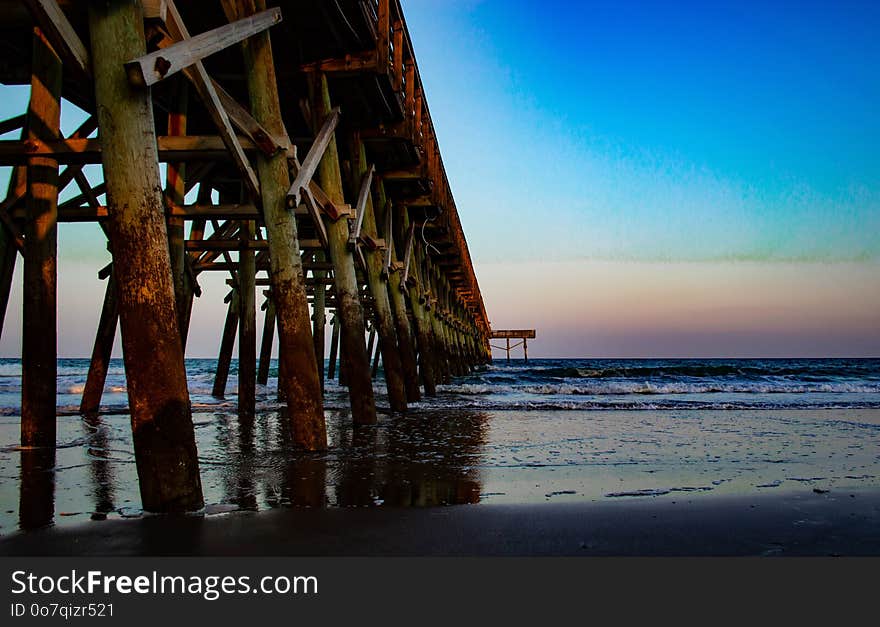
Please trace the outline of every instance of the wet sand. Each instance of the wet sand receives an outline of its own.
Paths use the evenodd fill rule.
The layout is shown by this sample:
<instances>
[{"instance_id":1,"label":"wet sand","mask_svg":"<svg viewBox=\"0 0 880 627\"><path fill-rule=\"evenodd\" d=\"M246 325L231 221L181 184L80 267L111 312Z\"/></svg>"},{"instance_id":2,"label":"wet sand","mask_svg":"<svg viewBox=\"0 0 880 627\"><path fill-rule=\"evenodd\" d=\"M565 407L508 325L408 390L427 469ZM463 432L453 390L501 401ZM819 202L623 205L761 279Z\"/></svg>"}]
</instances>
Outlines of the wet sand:
<instances>
[{"instance_id":1,"label":"wet sand","mask_svg":"<svg viewBox=\"0 0 880 627\"><path fill-rule=\"evenodd\" d=\"M156 519L141 511L127 415L106 414L91 422L70 415L59 418L59 448L24 452L16 447L17 417L0 418L0 432L6 444L0 451L0 554L134 555L760 555L880 555L880 436L880 409L679 411L486 411L433 409L413 410L407 417L383 415L375 428L353 429L346 411L328 411L331 447L325 454L305 455L290 446L282 414L262 411L254 422L242 422L229 410L194 414L207 516L187 519Z\"/></svg>"},{"instance_id":2,"label":"wet sand","mask_svg":"<svg viewBox=\"0 0 880 627\"><path fill-rule=\"evenodd\" d=\"M282 509L263 512L238 512L200 517L146 517L135 520L114 520L16 533L0 540L0 555L118 556L122 555L277 556L880 556L880 489L859 489L818 494L808 490L786 493L672 499L652 497L590 503L547 503L531 505L463 505L429 508L374 508Z\"/></svg>"}]
</instances>

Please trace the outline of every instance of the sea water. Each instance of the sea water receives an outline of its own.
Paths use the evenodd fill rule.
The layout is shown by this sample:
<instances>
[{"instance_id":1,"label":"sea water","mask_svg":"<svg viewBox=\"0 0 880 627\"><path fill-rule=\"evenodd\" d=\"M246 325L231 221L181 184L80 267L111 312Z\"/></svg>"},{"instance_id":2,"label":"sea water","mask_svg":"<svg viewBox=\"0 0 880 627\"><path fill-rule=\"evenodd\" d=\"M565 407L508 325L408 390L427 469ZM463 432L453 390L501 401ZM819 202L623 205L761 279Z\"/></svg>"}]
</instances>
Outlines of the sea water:
<instances>
[{"instance_id":1,"label":"sea water","mask_svg":"<svg viewBox=\"0 0 880 627\"><path fill-rule=\"evenodd\" d=\"M880 488L880 360L568 360L498 361L438 389L438 396L412 404L406 416L388 413L380 374L374 385L381 414L377 427L353 429L347 410L347 389L328 379L325 402L330 450L322 454L302 454L290 445L287 412L276 399L277 363L273 361L268 386L258 386L258 416L252 421L238 420L234 361L224 399L211 397L216 360L192 359L186 361L207 514L281 507L387 507L628 499L710 498L715 495ZM26 453L18 449L21 371L19 360L0 360L0 535L25 527L141 516L122 360L111 362L100 416L83 419L77 411L89 361L60 359L58 383L58 448L52 453Z\"/></svg>"}]
</instances>

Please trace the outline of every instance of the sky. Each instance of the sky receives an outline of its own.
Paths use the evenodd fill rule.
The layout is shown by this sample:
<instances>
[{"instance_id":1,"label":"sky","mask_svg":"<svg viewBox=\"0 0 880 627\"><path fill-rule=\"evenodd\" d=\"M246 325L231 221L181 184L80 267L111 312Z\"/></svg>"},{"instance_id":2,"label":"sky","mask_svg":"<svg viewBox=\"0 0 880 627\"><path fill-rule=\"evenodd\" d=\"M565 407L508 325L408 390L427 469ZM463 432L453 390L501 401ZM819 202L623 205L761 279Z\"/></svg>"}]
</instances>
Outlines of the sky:
<instances>
[{"instance_id":1,"label":"sky","mask_svg":"<svg viewBox=\"0 0 880 627\"><path fill-rule=\"evenodd\" d=\"M506 0L402 0L444 161L489 315L494 328L536 328L538 336L528 347L532 357L691 357L880 356L880 116L875 115L880 101L880 4L873 2L581 2ZM62 225L59 237L59 352L66 357L90 353L103 287L94 274L109 258L95 225ZM213 276L196 305L188 351L191 356L215 356L222 326L224 284ZM0 356L20 354L20 270L0 346ZM23 111L28 90L3 86L0 115L5 118ZM75 115L69 112L64 124L75 126Z\"/></svg>"}]
</instances>

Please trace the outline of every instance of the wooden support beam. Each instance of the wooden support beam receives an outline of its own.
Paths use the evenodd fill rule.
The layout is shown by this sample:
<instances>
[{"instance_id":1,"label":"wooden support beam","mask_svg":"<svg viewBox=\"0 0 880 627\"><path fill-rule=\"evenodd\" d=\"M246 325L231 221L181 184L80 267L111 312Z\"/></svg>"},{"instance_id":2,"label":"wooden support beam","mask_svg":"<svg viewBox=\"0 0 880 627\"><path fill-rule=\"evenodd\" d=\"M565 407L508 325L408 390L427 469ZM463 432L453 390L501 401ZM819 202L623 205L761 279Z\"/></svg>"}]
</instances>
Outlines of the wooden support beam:
<instances>
[{"instance_id":1,"label":"wooden support beam","mask_svg":"<svg viewBox=\"0 0 880 627\"><path fill-rule=\"evenodd\" d=\"M376 47L378 59L378 71L382 72L386 71L391 61L390 55L391 33L390 8L390 0L378 0L377 13L377 38Z\"/></svg>"},{"instance_id":2,"label":"wooden support beam","mask_svg":"<svg viewBox=\"0 0 880 627\"><path fill-rule=\"evenodd\" d=\"M0 140L0 166L24 165L30 158L38 156L50 156L58 160L59 164L78 164L101 163L102 157L102 141L98 138L72 138L64 140L46 141L36 139L30 139L25 141L9 140ZM216 136L190 136L181 137L161 136L156 138L159 150L158 156L160 161L166 162L185 161L204 161L229 159L230 155L222 137ZM256 151L254 144L247 137L238 137L234 139L244 151Z\"/></svg>"},{"instance_id":3,"label":"wooden support beam","mask_svg":"<svg viewBox=\"0 0 880 627\"><path fill-rule=\"evenodd\" d=\"M404 30L402 21L398 20L393 23L393 46L392 83L394 91L400 92L403 86L404 60Z\"/></svg>"},{"instance_id":4,"label":"wooden support beam","mask_svg":"<svg viewBox=\"0 0 880 627\"><path fill-rule=\"evenodd\" d=\"M309 451L323 450L328 447L321 389L311 335L309 310L300 252L300 245L295 217L286 209L286 196L290 183L286 154L280 153L271 157L257 156L257 168L262 188L262 204L270 252L272 288L276 306L279 340L279 395L286 400L293 444ZM275 136L285 136L282 118L271 43L268 30L244 41L242 45L250 102L250 109L255 119ZM254 3L246 0L224 0L223 7L227 13L243 18L254 12Z\"/></svg>"},{"instance_id":5,"label":"wooden support beam","mask_svg":"<svg viewBox=\"0 0 880 627\"><path fill-rule=\"evenodd\" d=\"M410 282L403 278L398 289L403 293L408 293L415 326L415 335L418 347L418 365L420 377L426 396L436 396L436 383L434 373L434 345L431 328L428 322L428 315L420 298L418 281ZM409 221L408 213L405 204L394 207L398 210L397 221L401 232L407 232L407 257L404 274L408 272L412 261L414 232L413 227ZM417 273L417 268L412 264L413 271Z\"/></svg>"},{"instance_id":6,"label":"wooden support beam","mask_svg":"<svg viewBox=\"0 0 880 627\"><path fill-rule=\"evenodd\" d=\"M340 58L330 58L306 64L300 66L300 71L306 73L343 74L354 74L366 72L376 72L379 68L378 56L375 50L371 50L360 53L348 54Z\"/></svg>"},{"instance_id":7,"label":"wooden support beam","mask_svg":"<svg viewBox=\"0 0 880 627\"><path fill-rule=\"evenodd\" d=\"M213 86L219 98L220 102L233 124L242 132L253 141L254 145L258 148L267 156L272 156L288 147L255 120L251 114L220 86L216 81L212 81Z\"/></svg>"},{"instance_id":8,"label":"wooden support beam","mask_svg":"<svg viewBox=\"0 0 880 627\"><path fill-rule=\"evenodd\" d=\"M221 340L212 393L215 398L224 398L235 340L236 333L238 328L240 307L237 292L233 291L229 304Z\"/></svg>"},{"instance_id":9,"label":"wooden support beam","mask_svg":"<svg viewBox=\"0 0 880 627\"><path fill-rule=\"evenodd\" d=\"M260 195L258 180L231 125L229 117L202 63L197 56L193 62L181 66L188 68L187 73L216 127L224 144L230 153L234 162L242 175L244 182L254 199L258 199ZM181 44L198 39L203 35L190 39L188 32L173 1L167 0L166 27L173 38L179 40ZM239 30L224 31L229 35L230 41L221 47L225 47L243 39L236 39L237 34L247 33L246 37L260 32L280 20L280 10L277 10L277 21L273 18L267 21L264 28L255 31L243 24ZM169 48L157 52L167 54ZM210 41L205 44L210 48Z\"/></svg>"},{"instance_id":10,"label":"wooden support beam","mask_svg":"<svg viewBox=\"0 0 880 627\"><path fill-rule=\"evenodd\" d=\"M167 0L142 0L144 11L144 15L145 19L155 19L164 22L167 16Z\"/></svg>"},{"instance_id":11,"label":"wooden support beam","mask_svg":"<svg viewBox=\"0 0 880 627\"><path fill-rule=\"evenodd\" d=\"M308 186L320 164L330 142L334 137L334 133L339 121L340 111L338 107L329 112L306 157L298 169L296 176L287 193L287 205L290 210L300 205L301 199L301 192L304 187Z\"/></svg>"},{"instance_id":12,"label":"wooden support beam","mask_svg":"<svg viewBox=\"0 0 880 627\"><path fill-rule=\"evenodd\" d=\"M353 255L348 246L349 229L347 219L327 223L330 258L334 265L334 275L336 282L337 316L341 322L341 351L346 361L352 417L356 425L375 424L377 420L374 397L363 333L365 328L363 311L360 300ZM331 132L317 171L320 183L332 202L338 205L344 204L344 195L335 134ZM318 120L333 117L327 78L323 74L308 74L312 108Z\"/></svg>"},{"instance_id":13,"label":"wooden support beam","mask_svg":"<svg viewBox=\"0 0 880 627\"><path fill-rule=\"evenodd\" d=\"M385 218L386 226L385 237L388 243L383 270L386 274L386 287L392 308L400 358L407 398L407 402L416 402L420 400L420 395L418 372L413 335L411 327L404 294L391 277L392 269L392 258L396 263L392 217L393 205L386 201L384 184L380 181L377 187L377 200L379 205L385 207Z\"/></svg>"},{"instance_id":14,"label":"wooden support beam","mask_svg":"<svg viewBox=\"0 0 880 627\"><path fill-rule=\"evenodd\" d=\"M91 76L91 69L88 51L58 4L55 0L25 0L25 4L53 47L64 59L65 63L76 69L81 76Z\"/></svg>"},{"instance_id":15,"label":"wooden support beam","mask_svg":"<svg viewBox=\"0 0 880 627\"><path fill-rule=\"evenodd\" d=\"M183 70L200 62L209 56L236 44L281 22L282 17L280 8L273 8L189 38L173 2L168 1L166 5L166 24L174 37L181 40L172 45L129 61L125 65L128 76L133 85L148 87Z\"/></svg>"},{"instance_id":16,"label":"wooden support beam","mask_svg":"<svg viewBox=\"0 0 880 627\"><path fill-rule=\"evenodd\" d=\"M27 447L54 447L56 443L57 327L57 242L58 162L50 157L34 157L27 165L27 220L25 224L24 255L21 406L21 445ZM61 60L41 30L34 28L32 51L32 81L27 123L28 135L35 138L54 139L60 136L60 104L62 84L62 67Z\"/></svg>"},{"instance_id":17,"label":"wooden support beam","mask_svg":"<svg viewBox=\"0 0 880 627\"><path fill-rule=\"evenodd\" d=\"M1 135L20 129L24 128L26 122L27 116L25 113L5 120L0 121L0 135Z\"/></svg>"},{"instance_id":18,"label":"wooden support beam","mask_svg":"<svg viewBox=\"0 0 880 627\"><path fill-rule=\"evenodd\" d=\"M403 262L404 266L403 272L400 283L400 290L403 292L407 291L407 287L409 283L410 271L412 260L415 234L414 225L410 224L408 231L405 248L405 253Z\"/></svg>"},{"instance_id":19,"label":"wooden support beam","mask_svg":"<svg viewBox=\"0 0 880 627\"><path fill-rule=\"evenodd\" d=\"M304 190L304 206L311 219L323 248L329 247L329 241L326 227L322 218L322 211L319 207L310 188L306 187Z\"/></svg>"},{"instance_id":20,"label":"wooden support beam","mask_svg":"<svg viewBox=\"0 0 880 627\"><path fill-rule=\"evenodd\" d=\"M260 350L259 365L257 376L257 383L265 386L268 382L271 360L272 346L274 341L276 318L276 314L274 302L271 293L267 297L263 330Z\"/></svg>"},{"instance_id":21,"label":"wooden support beam","mask_svg":"<svg viewBox=\"0 0 880 627\"><path fill-rule=\"evenodd\" d=\"M111 271L108 281L91 358L89 370L80 405L80 413L87 416L96 414L99 410L107 375L117 328L118 316L115 281Z\"/></svg>"},{"instance_id":22,"label":"wooden support beam","mask_svg":"<svg viewBox=\"0 0 880 627\"><path fill-rule=\"evenodd\" d=\"M240 420L253 419L255 412L256 378L256 326L255 279L256 271L254 250L249 248L239 252L239 269L238 273L239 291L239 327L238 394L238 411ZM245 243L250 242L255 235L255 225L253 221L243 221L240 226L240 240Z\"/></svg>"},{"instance_id":23,"label":"wooden support beam","mask_svg":"<svg viewBox=\"0 0 880 627\"><path fill-rule=\"evenodd\" d=\"M331 333L331 340L329 356L328 371L327 378L332 379L335 377L336 373L337 358L339 343L339 333L340 323L337 315L334 315L331 321L332 332Z\"/></svg>"},{"instance_id":24,"label":"wooden support beam","mask_svg":"<svg viewBox=\"0 0 880 627\"><path fill-rule=\"evenodd\" d=\"M23 248L23 242L18 241L15 232L5 224L0 229L0 267L0 336L5 325L5 318L8 306L12 282L19 250ZM21 198L27 194L27 172L25 166L19 166L13 169L9 179L7 196L2 204L6 206L12 206L12 199ZM0 215L7 218L6 222L12 226L5 209L0 206ZM26 135L26 130L22 128L22 136Z\"/></svg>"},{"instance_id":25,"label":"wooden support beam","mask_svg":"<svg viewBox=\"0 0 880 627\"><path fill-rule=\"evenodd\" d=\"M391 411L402 412L407 410L407 397L397 335L386 283L382 278L383 262L381 251L375 249L365 251L365 272L370 292L374 300L374 328L378 333L384 364L385 381ZM355 134L350 139L352 189L360 182L358 206L358 221L355 227L355 234L359 235L362 228L366 237L377 238L377 231L371 185L374 167L368 167L364 145L359 136Z\"/></svg>"},{"instance_id":26,"label":"wooden support beam","mask_svg":"<svg viewBox=\"0 0 880 627\"><path fill-rule=\"evenodd\" d=\"M354 224L349 237L349 246L353 248L357 246L362 232L367 204L370 199L371 186L373 177L376 167L372 165L367 168L363 175L359 190L356 208L356 216ZM368 236L374 238L378 237L374 228L373 233ZM372 212L372 202L371 205L371 214Z\"/></svg>"},{"instance_id":27,"label":"wooden support beam","mask_svg":"<svg viewBox=\"0 0 880 627\"><path fill-rule=\"evenodd\" d=\"M147 512L193 511L204 507L181 341L178 326L169 258L151 98L148 91L131 90L122 64L128 59L143 55L146 49L141 2L110 1L88 4L90 33L98 117L102 135L102 153L110 216L107 222L114 256L114 267L135 454L143 506ZM131 155L139 155L138 167L132 167Z\"/></svg>"},{"instance_id":28,"label":"wooden support beam","mask_svg":"<svg viewBox=\"0 0 880 627\"><path fill-rule=\"evenodd\" d=\"M188 335L184 325L188 318L186 314L189 298L189 279L186 273L185 258L186 260L184 221L182 217L169 212L167 218L168 244L179 329L182 338ZM188 97L188 86L185 82L179 81L174 85L175 89L171 97L167 120L168 134L174 136L185 136L187 127ZM166 170L165 197L170 205L175 206L183 205L186 191L186 162L168 164Z\"/></svg>"},{"instance_id":29,"label":"wooden support beam","mask_svg":"<svg viewBox=\"0 0 880 627\"><path fill-rule=\"evenodd\" d=\"M327 278L326 270L314 269L312 271L315 283L313 304L312 325L313 342L316 361L320 377L322 393L325 389L324 372L324 353L326 318L326 288L323 283ZM324 250L314 252L314 262L323 263L326 257Z\"/></svg>"},{"instance_id":30,"label":"wooden support beam","mask_svg":"<svg viewBox=\"0 0 880 627\"><path fill-rule=\"evenodd\" d=\"M252 240L248 242L243 242L239 240L212 239L193 241L188 239L185 244L187 250L192 251L198 250L209 251L259 250L271 250L271 246L269 242L265 240ZM319 250L323 248L321 242L315 239L305 239L300 241L300 246L301 250Z\"/></svg>"}]
</instances>

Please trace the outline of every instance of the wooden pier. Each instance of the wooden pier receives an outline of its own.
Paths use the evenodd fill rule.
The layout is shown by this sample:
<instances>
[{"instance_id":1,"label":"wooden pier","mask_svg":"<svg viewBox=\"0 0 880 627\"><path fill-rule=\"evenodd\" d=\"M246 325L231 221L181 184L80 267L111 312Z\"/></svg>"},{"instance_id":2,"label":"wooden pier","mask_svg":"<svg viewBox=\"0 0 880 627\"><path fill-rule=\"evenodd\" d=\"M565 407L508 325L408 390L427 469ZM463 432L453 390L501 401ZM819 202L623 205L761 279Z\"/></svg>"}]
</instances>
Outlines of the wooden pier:
<instances>
[{"instance_id":1,"label":"wooden pier","mask_svg":"<svg viewBox=\"0 0 880 627\"><path fill-rule=\"evenodd\" d=\"M515 348L522 345L523 349L524 360L528 363L528 339L536 339L536 332L533 328L528 330L491 330L489 337L491 339L504 339L506 343L505 347L493 346L490 347L506 351L506 359L509 363L511 349ZM511 339L518 340L522 340L511 345Z\"/></svg>"},{"instance_id":2,"label":"wooden pier","mask_svg":"<svg viewBox=\"0 0 880 627\"><path fill-rule=\"evenodd\" d=\"M327 448L322 399L325 321L333 321L329 377L337 367L349 390L353 423L366 426L377 421L371 376L381 356L390 409L396 413L451 379L491 359L489 324L425 97L413 47L399 0L218 0L176 3L172 0L0 0L0 83L31 85L29 110L0 124L3 134L21 129L20 139L0 141L0 165L14 168L0 211L0 325L6 310L15 262L24 258L24 304L21 442L24 447L54 447L56 413L56 235L59 222L100 223L114 261L98 274L107 283L92 359L80 409L87 415L98 411L117 325L121 332L136 459L144 509L159 512L199 509L202 497L184 359L190 316L202 273L220 272L228 275L228 316L216 332L221 339L214 394L224 395L234 342L238 338L238 399L241 421L254 418L256 382L265 382L276 329L279 343L279 397L287 402L292 442L306 451ZM91 116L69 137L59 132L63 98ZM103 182L93 186L82 172L86 164L102 164ZM265 312L265 331L259 343L256 336L257 312ZM59 194L73 184L79 193L60 203Z\"/></svg>"}]
</instances>

